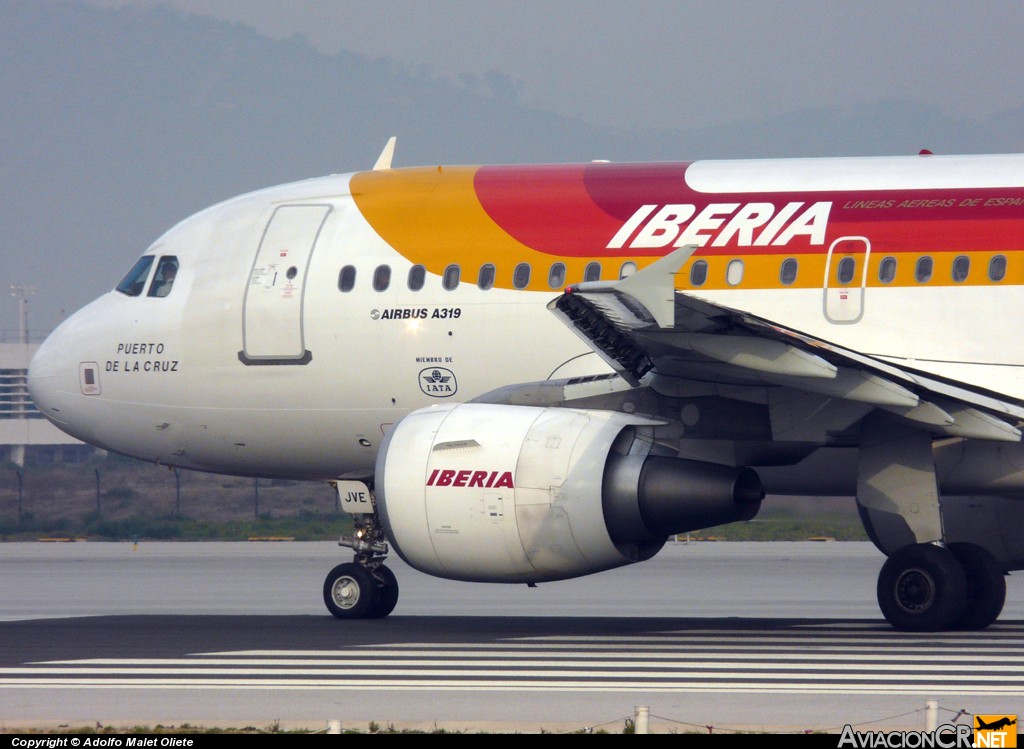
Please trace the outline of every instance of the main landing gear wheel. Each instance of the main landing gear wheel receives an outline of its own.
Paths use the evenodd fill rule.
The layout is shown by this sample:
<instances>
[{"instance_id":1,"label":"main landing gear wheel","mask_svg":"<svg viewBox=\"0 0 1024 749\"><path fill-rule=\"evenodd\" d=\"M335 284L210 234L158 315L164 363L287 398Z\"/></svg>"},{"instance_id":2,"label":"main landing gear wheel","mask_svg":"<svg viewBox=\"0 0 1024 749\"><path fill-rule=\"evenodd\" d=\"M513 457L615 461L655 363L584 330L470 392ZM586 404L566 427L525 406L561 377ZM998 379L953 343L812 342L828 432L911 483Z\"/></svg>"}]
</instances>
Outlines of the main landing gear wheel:
<instances>
[{"instance_id":1,"label":"main landing gear wheel","mask_svg":"<svg viewBox=\"0 0 1024 749\"><path fill-rule=\"evenodd\" d=\"M353 562L337 565L326 577L323 589L324 600L327 607L337 619L360 619L373 616L372 612L379 601L378 584L369 571L362 565Z\"/></svg>"},{"instance_id":2,"label":"main landing gear wheel","mask_svg":"<svg viewBox=\"0 0 1024 749\"><path fill-rule=\"evenodd\" d=\"M878 578L877 595L880 608L887 621L896 629L906 631L938 631L956 628L966 610L968 601L966 573L960 563L949 549L929 544L918 544L899 549L884 564Z\"/></svg>"},{"instance_id":3,"label":"main landing gear wheel","mask_svg":"<svg viewBox=\"0 0 1024 749\"><path fill-rule=\"evenodd\" d=\"M967 543L952 543L947 546L965 571L967 585L967 607L955 627L962 630L980 630L986 628L996 620L1001 612L1005 601L1006 587L1004 573L990 552L978 545Z\"/></svg>"}]
</instances>

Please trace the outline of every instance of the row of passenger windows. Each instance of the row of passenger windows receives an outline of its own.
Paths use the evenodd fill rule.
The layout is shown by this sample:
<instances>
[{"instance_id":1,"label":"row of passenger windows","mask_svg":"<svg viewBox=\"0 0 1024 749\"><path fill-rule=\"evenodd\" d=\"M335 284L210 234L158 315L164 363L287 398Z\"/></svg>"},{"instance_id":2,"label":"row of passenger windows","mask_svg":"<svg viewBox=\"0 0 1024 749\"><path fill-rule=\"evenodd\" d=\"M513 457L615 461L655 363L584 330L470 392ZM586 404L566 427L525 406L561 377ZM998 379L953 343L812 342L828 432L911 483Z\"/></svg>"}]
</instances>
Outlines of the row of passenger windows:
<instances>
[{"instance_id":1,"label":"row of passenger windows","mask_svg":"<svg viewBox=\"0 0 1024 749\"><path fill-rule=\"evenodd\" d=\"M914 268L914 279L919 283L926 283L932 280L934 272L934 259L930 256L920 256L916 261ZM836 280L841 284L848 284L855 281L856 259L852 257L844 257L838 262L836 270ZM971 260L968 256L960 255L953 260L951 271L951 279L957 283L965 282L969 278L971 267ZM999 283L1005 278L1007 267L1007 258L1003 255L994 255L988 263L988 280ZM878 268L878 280L885 284L894 282L898 265L896 257L886 256L880 262ZM794 280L795 278L795 260L790 259L794 264Z\"/></svg>"},{"instance_id":2,"label":"row of passenger windows","mask_svg":"<svg viewBox=\"0 0 1024 749\"><path fill-rule=\"evenodd\" d=\"M847 256L840 259L836 265L835 280L842 285L848 285L856 281L857 258ZM926 283L932 280L934 271L934 260L930 255L917 258L914 270L914 278L919 283ZM878 280L884 284L892 283L895 279L898 265L897 257L887 256L880 261L878 268ZM965 282L970 275L971 261L968 256L962 255L954 259L951 271L951 279L957 283ZM988 277L990 281L999 282L1005 278L1007 267L1007 258L1003 255L996 255L991 258L988 265ZM797 279L799 267L797 258L787 258L781 264L779 278L782 285L792 285ZM734 259L729 262L726 268L726 282L734 287L742 282L744 269L742 259ZM706 260L696 260L690 269L690 282L692 286L701 286L707 281L708 267Z\"/></svg>"},{"instance_id":3,"label":"row of passenger windows","mask_svg":"<svg viewBox=\"0 0 1024 749\"><path fill-rule=\"evenodd\" d=\"M392 280L392 272L390 266L380 265L373 271L372 284L375 291L384 291L389 288ZM561 289L566 283L566 265L558 261L549 268L547 282L551 289ZM495 285L496 269L495 264L486 264L480 267L476 280L476 286L482 290L490 289ZM520 263L514 268L512 280L513 288L524 289L529 285L532 271L530 263ZM346 265L339 271L338 288L343 292L350 292L356 285L356 267L351 265ZM425 284L426 270L423 265L413 265L408 272L407 287L413 291L420 291ZM447 290L454 290L461 282L461 266L452 263L444 271L442 277L442 286ZM585 268L582 280L586 282L600 280L601 272L601 263L591 262ZM622 264L619 271L619 278L624 278L635 272L637 267L635 262L629 261Z\"/></svg>"},{"instance_id":4,"label":"row of passenger windows","mask_svg":"<svg viewBox=\"0 0 1024 749\"><path fill-rule=\"evenodd\" d=\"M842 258L836 263L835 280L842 285L854 284L858 259L848 256ZM922 256L916 259L913 278L921 284L933 280L934 262L932 256ZM898 262L896 257L886 255L878 265L878 280L884 284L892 283L896 276ZM971 263L969 256L962 255L954 258L950 278L957 283L965 282L970 275ZM786 258L781 264L779 278L783 286L796 283L800 266L796 258ZM702 287L708 280L708 262L702 258L691 264L689 276L690 286ZM994 255L988 263L988 279L993 282L1000 282L1006 277L1007 259L1005 255ZM726 265L726 283L731 286L738 286L744 278L744 260L734 258ZM388 290L392 280L391 266L381 265L374 270L372 281L374 291ZM549 268L547 282L551 289L563 288L566 280L566 266L558 261ZM492 263L480 267L476 280L479 289L488 290L495 285L496 268ZM513 287L524 290L529 284L532 270L529 263L519 263L513 271ZM343 292L350 292L356 284L356 267L346 264L339 273L338 288ZM442 287L448 290L456 289L462 280L460 265L448 265L442 276ZM413 265L408 274L407 283L409 290L418 291L425 285L426 271L424 265ZM583 281L598 281L601 275L601 263L591 262L585 268ZM619 278L625 278L637 270L635 262L629 261L620 266Z\"/></svg>"},{"instance_id":5,"label":"row of passenger windows","mask_svg":"<svg viewBox=\"0 0 1024 749\"><path fill-rule=\"evenodd\" d=\"M848 256L840 259L836 265L835 280L842 285L848 285L856 281L857 258ZM926 283L932 280L934 272L934 260L930 255L917 258L914 270L914 278L919 283ZM880 261L878 268L878 280L884 284L892 283L895 279L898 265L897 257L887 256ZM954 259L951 271L951 279L957 283L965 282L970 275L971 261L968 256L962 255ZM782 285L791 285L797 281L799 265L797 258L787 258L781 264L779 278ZM999 282L1006 278L1007 258L1003 255L996 255L991 258L988 265L988 277L990 281ZM708 262L702 259L691 264L689 281L692 286L699 287L706 283L708 276ZM733 259L726 265L726 282L731 286L739 285L743 281L744 269L743 259Z\"/></svg>"}]
</instances>

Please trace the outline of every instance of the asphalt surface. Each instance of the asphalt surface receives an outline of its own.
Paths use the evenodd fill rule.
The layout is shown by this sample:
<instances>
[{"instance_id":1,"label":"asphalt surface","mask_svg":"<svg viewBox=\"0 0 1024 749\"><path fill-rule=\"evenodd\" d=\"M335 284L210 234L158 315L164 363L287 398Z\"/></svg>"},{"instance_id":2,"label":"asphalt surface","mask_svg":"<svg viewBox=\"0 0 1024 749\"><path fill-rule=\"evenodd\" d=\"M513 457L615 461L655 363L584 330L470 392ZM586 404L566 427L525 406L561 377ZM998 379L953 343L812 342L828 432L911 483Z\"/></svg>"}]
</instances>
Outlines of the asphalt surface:
<instances>
[{"instance_id":1,"label":"asphalt surface","mask_svg":"<svg viewBox=\"0 0 1024 749\"><path fill-rule=\"evenodd\" d=\"M454 730L565 731L588 727L618 731L637 705L650 707L653 730L840 730L844 724L923 728L925 703L936 700L943 722L960 712L1016 713L1024 702L1024 595L1019 576L1009 577L1008 603L1000 622L985 632L914 635L895 632L882 621L874 599L875 578L883 557L868 544L673 544L649 562L573 581L537 586L477 585L438 580L392 562L403 592L393 616L381 621L338 622L327 614L320 599L323 574L346 555L332 544L143 544L0 544L0 721L7 727L67 725L271 725L323 727L332 719L357 728L377 724Z\"/></svg>"}]
</instances>

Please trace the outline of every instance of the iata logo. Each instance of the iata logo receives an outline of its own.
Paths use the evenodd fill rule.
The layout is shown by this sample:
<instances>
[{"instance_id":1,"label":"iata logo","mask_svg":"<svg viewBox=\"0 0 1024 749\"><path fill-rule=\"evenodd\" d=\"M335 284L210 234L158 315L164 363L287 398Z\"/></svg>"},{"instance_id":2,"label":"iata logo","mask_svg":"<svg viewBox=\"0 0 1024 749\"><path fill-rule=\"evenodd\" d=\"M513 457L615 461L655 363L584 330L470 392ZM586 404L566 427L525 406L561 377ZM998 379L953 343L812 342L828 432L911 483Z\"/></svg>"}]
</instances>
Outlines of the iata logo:
<instances>
[{"instance_id":1,"label":"iata logo","mask_svg":"<svg viewBox=\"0 0 1024 749\"><path fill-rule=\"evenodd\" d=\"M514 488L513 478L510 471L490 471L468 470L434 469L427 480L426 486L441 486L491 488L505 487Z\"/></svg>"},{"instance_id":2,"label":"iata logo","mask_svg":"<svg viewBox=\"0 0 1024 749\"><path fill-rule=\"evenodd\" d=\"M454 372L448 369L435 367L421 370L418 378L421 390L426 394L432 397L448 397L457 392L457 382Z\"/></svg>"},{"instance_id":3,"label":"iata logo","mask_svg":"<svg viewBox=\"0 0 1024 749\"><path fill-rule=\"evenodd\" d=\"M789 202L777 211L773 203L710 203L697 212L697 206L692 204L642 205L627 221L607 245L608 249L630 248L639 249L689 245L722 247L734 242L738 246L784 246L797 237L806 236L811 245L824 245L827 226L832 202L815 202L805 208L804 202Z\"/></svg>"}]
</instances>

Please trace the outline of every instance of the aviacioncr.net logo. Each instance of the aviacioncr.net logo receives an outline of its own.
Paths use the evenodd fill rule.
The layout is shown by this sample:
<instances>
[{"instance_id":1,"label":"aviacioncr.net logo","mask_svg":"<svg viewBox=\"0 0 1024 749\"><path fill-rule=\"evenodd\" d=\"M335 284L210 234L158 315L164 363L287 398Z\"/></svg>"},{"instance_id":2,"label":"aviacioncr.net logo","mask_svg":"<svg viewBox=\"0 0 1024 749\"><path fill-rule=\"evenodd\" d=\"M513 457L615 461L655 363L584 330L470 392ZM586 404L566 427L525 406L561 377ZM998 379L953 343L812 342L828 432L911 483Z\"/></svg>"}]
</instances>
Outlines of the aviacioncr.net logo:
<instances>
[{"instance_id":1,"label":"aviacioncr.net logo","mask_svg":"<svg viewBox=\"0 0 1024 749\"><path fill-rule=\"evenodd\" d=\"M974 719L974 747L997 747L1001 749L1008 747L1017 747L1017 732L1016 728L1017 720L1017 715L985 715L975 714Z\"/></svg>"},{"instance_id":2,"label":"aviacioncr.net logo","mask_svg":"<svg viewBox=\"0 0 1024 749\"><path fill-rule=\"evenodd\" d=\"M974 746L972 742L972 728L967 725L943 724L932 732L920 731L897 731L885 732L881 731L861 732L854 731L849 724L844 727L837 746L840 749L850 748L857 749L967 749Z\"/></svg>"}]
</instances>

